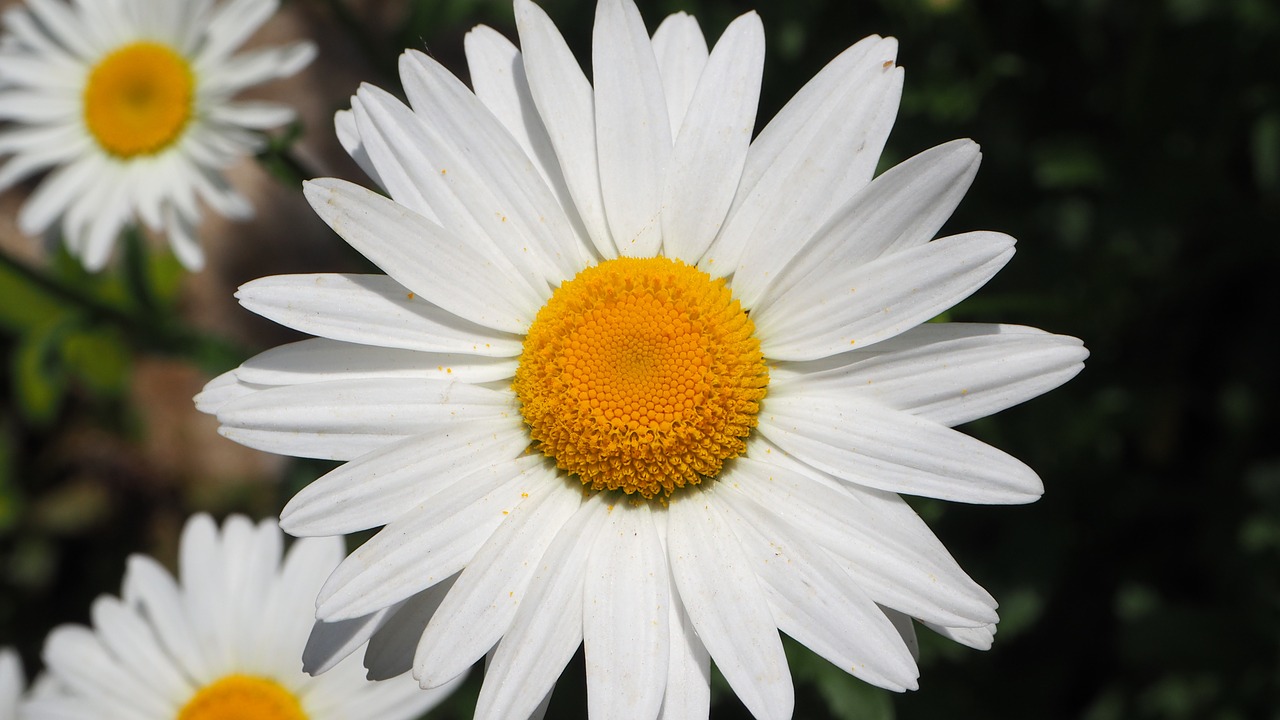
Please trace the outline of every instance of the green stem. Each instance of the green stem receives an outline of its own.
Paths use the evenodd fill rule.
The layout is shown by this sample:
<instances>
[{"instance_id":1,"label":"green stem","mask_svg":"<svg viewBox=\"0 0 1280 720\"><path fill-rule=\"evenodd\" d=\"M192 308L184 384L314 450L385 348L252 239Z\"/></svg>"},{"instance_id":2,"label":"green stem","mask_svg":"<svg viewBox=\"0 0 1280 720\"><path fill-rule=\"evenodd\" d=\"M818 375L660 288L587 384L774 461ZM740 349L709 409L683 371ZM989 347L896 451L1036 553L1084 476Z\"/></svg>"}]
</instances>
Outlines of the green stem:
<instances>
[{"instance_id":1,"label":"green stem","mask_svg":"<svg viewBox=\"0 0 1280 720\"><path fill-rule=\"evenodd\" d=\"M164 355L175 355L192 360L208 371L216 373L235 367L249 354L242 349L222 339L205 335L148 308L136 315L46 275L0 251L0 265L46 293L75 307L91 320L99 320L115 325L140 348Z\"/></svg>"}]
</instances>

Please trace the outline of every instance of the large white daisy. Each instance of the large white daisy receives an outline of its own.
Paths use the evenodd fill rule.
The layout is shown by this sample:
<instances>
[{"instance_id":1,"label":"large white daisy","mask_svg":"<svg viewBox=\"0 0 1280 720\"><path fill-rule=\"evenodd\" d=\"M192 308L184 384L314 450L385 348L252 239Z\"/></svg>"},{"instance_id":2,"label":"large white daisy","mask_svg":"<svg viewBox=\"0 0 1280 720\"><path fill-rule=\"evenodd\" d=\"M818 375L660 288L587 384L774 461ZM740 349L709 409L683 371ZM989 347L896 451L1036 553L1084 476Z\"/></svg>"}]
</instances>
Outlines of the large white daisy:
<instances>
[{"instance_id":1,"label":"large white daisy","mask_svg":"<svg viewBox=\"0 0 1280 720\"><path fill-rule=\"evenodd\" d=\"M11 125L0 132L0 156L12 156L0 168L0 191L37 172L53 168L18 213L19 228L34 236L58 226L67 248L92 270L103 268L120 230L138 222L166 235L178 259L189 269L200 269L204 258L196 233L202 202L226 217L243 220L253 213L248 201L228 185L221 171L232 162L260 148L262 131L291 121L292 109L275 102L231 100L233 96L250 86L295 73L313 59L315 48L310 42L233 54L278 8L278 0L76 0L30 0L4 13L5 34L0 42L0 118Z\"/></svg>"},{"instance_id":2,"label":"large white daisy","mask_svg":"<svg viewBox=\"0 0 1280 720\"><path fill-rule=\"evenodd\" d=\"M345 553L339 538L298 540L282 558L282 534L272 521L255 525L240 515L228 519L220 531L208 515L196 515L184 527L180 549L181 578L177 581L152 558L135 555L128 560L121 598L102 596L92 605L92 627L60 626L47 637L43 657L48 670L39 691L22 709L23 720L405 720L416 718L451 692L456 681L425 692L408 675L377 683L367 681L357 661L340 663L327 675L313 678L303 672L301 658L310 628L315 594Z\"/></svg>"},{"instance_id":3,"label":"large white daisy","mask_svg":"<svg viewBox=\"0 0 1280 720\"><path fill-rule=\"evenodd\" d=\"M951 428L1039 395L1077 374L1087 353L1076 339L1009 325L924 324L989 280L1013 255L1013 238L987 231L933 239L977 173L979 151L971 141L948 142L871 179L899 101L902 78L892 38L868 37L835 58L752 140L764 48L761 24L755 13L734 20L710 52L693 17L672 15L650 36L631 0L601 0L595 20L591 84L543 10L516 0L520 49L489 28L474 29L465 42L474 92L425 54L406 52L399 65L409 107L377 87L363 86L336 123L340 139L389 197L333 178L310 182L305 190L319 216L388 275L304 275L264 278L240 288L246 308L317 338L273 349L212 382L197 400L236 442L279 453L350 461L300 491L282 513L283 528L301 536L383 529L339 566L319 595L314 647L340 658L358 640L373 637L364 661L376 677L410 667L427 688L443 682L492 651L476 717L521 718L534 712L580 644L584 644L591 717L706 717L711 660L757 718L789 717L794 695L779 630L868 683L899 691L916 687L913 620L975 648L990 646L996 602L965 573L898 493L974 503L1025 503L1042 494L1041 480L1020 461Z\"/></svg>"}]
</instances>

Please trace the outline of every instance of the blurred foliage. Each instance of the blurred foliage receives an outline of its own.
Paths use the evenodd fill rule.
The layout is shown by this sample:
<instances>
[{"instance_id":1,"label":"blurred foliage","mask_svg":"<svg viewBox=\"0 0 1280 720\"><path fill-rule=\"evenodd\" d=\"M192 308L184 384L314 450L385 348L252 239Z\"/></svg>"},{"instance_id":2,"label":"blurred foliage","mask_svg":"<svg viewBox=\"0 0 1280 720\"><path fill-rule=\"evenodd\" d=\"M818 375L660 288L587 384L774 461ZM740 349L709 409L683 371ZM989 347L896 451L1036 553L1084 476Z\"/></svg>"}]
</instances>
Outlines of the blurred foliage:
<instances>
[{"instance_id":1,"label":"blurred foliage","mask_svg":"<svg viewBox=\"0 0 1280 720\"><path fill-rule=\"evenodd\" d=\"M921 690L900 696L870 688L788 641L800 718L878 720L960 717L1106 720L1280 718L1280 446L1275 443L1278 401L1274 328L1280 309L1274 289L1280 215L1280 6L1272 0L1035 0L1000 4L963 0L799 0L753 4L740 0L653 0L642 7L652 29L669 11L691 12L712 39L739 13L755 9L763 16L768 46L760 125L830 58L869 32L896 36L907 78L900 114L882 163L885 167L955 136L982 142L985 166L946 231L996 229L1019 237L1019 255L988 287L950 312L950 320L1023 323L1083 338L1093 354L1080 378L1042 398L965 428L1027 462L1045 478L1046 496L1028 507L1000 508L914 503L965 568L1003 603L995 648L982 654L920 630ZM295 463L278 492L174 499L118 480L130 467L70 467L61 452L90 426L134 442L138 431L126 394L131 365L144 355L177 355L211 373L235 364L242 351L187 329L178 302L183 275L171 258L133 237L114 271L92 277L62 254L41 270L6 261L0 271L0 345L8 368L0 400L0 644L16 643L30 660L51 623L86 617L88 597L117 589L125 552L155 545L156 524L122 524L157 507L270 510L321 471L320 464ZM393 23L374 22L354 0L295 0L292 9L349 33L376 83L397 91L396 58L403 47L423 48L464 77L463 34L482 22L516 37L506 0L405 0ZM544 5L587 67L594 5L590 0L548 0ZM304 128L296 126L269 143L260 160L290 185L308 173L290 150ZM553 696L551 717L585 716L580 656ZM479 685L475 675L434 717L467 718ZM748 717L718 678L713 718Z\"/></svg>"}]
</instances>

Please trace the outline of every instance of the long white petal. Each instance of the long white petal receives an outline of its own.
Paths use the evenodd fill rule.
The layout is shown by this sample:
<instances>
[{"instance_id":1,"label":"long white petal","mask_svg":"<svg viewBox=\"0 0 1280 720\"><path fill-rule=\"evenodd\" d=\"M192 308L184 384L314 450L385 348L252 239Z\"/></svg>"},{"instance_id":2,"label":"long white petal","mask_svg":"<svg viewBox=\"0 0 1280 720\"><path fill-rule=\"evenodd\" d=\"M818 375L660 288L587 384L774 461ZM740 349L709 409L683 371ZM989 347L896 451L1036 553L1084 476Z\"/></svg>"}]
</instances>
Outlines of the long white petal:
<instances>
[{"instance_id":1,"label":"long white petal","mask_svg":"<svg viewBox=\"0 0 1280 720\"><path fill-rule=\"evenodd\" d=\"M708 60L708 46L696 18L684 12L678 12L666 17L653 34L652 44L663 84L671 127L671 137L677 138L685 115Z\"/></svg>"},{"instance_id":2,"label":"long white petal","mask_svg":"<svg viewBox=\"0 0 1280 720\"><path fill-rule=\"evenodd\" d=\"M749 561L744 555L732 530L715 505L715 498L708 492L690 491L673 497L669 506L668 541L669 560L675 585L699 637L737 696L754 716L761 719L790 718L794 705L794 690L776 624Z\"/></svg>"},{"instance_id":3,"label":"long white petal","mask_svg":"<svg viewBox=\"0 0 1280 720\"><path fill-rule=\"evenodd\" d=\"M927 321L980 288L1012 258L1014 242L1008 235L980 232L944 238L890 255L856 268L829 267L827 272L776 297L770 304L751 310L765 356L777 360L810 360L864 347L891 337Z\"/></svg>"},{"instance_id":4,"label":"long white petal","mask_svg":"<svg viewBox=\"0 0 1280 720\"><path fill-rule=\"evenodd\" d=\"M596 134L593 90L573 54L544 11L529 0L515 0L515 15L520 38L524 66L531 94L539 115L546 128L577 210L599 254L606 258L617 257L617 251L610 231L601 190Z\"/></svg>"},{"instance_id":5,"label":"long white petal","mask_svg":"<svg viewBox=\"0 0 1280 720\"><path fill-rule=\"evenodd\" d=\"M379 266L391 277L436 305L472 322L500 331L522 333L529 327L537 311L551 294L548 287L537 289L522 281L512 265L493 255L477 250L470 240L466 241L409 209L366 188L336 179L322 179L304 183L304 192L316 213L353 247Z\"/></svg>"},{"instance_id":6,"label":"long white petal","mask_svg":"<svg viewBox=\"0 0 1280 720\"><path fill-rule=\"evenodd\" d=\"M298 456L348 460L409 436L442 431L468 419L503 418L516 412L511 394L459 382L421 379L361 379L271 388L224 404L218 411L222 434L255 448Z\"/></svg>"},{"instance_id":7,"label":"long white petal","mask_svg":"<svg viewBox=\"0 0 1280 720\"><path fill-rule=\"evenodd\" d=\"M1044 490L1036 473L1018 459L960 432L923 418L858 399L805 394L766 398L758 424L762 435L801 461L851 483L893 492L981 504L1018 504L1036 501Z\"/></svg>"},{"instance_id":8,"label":"long white petal","mask_svg":"<svg viewBox=\"0 0 1280 720\"><path fill-rule=\"evenodd\" d=\"M665 255L696 264L718 233L736 193L753 132L764 60L764 31L758 15L749 12L731 23L715 46L682 120L680 132L676 139L663 191L662 230Z\"/></svg>"},{"instance_id":9,"label":"long white petal","mask_svg":"<svg viewBox=\"0 0 1280 720\"><path fill-rule=\"evenodd\" d=\"M287 344L265 351L245 362L235 373L241 382L260 385L287 385L364 378L428 378L438 380L452 379L469 383L483 383L508 379L514 376L517 360L459 353L427 353L401 349L380 347L317 338Z\"/></svg>"},{"instance_id":10,"label":"long white petal","mask_svg":"<svg viewBox=\"0 0 1280 720\"><path fill-rule=\"evenodd\" d=\"M286 505L281 513L281 527L294 536L318 536L344 534L389 524L408 508L416 506L454 482L492 463L513 459L530 444L519 416L514 413L509 417L456 423L448 430L420 435L384 447L344 464L304 487Z\"/></svg>"},{"instance_id":11,"label":"long white petal","mask_svg":"<svg viewBox=\"0 0 1280 720\"><path fill-rule=\"evenodd\" d=\"M264 277L241 286L235 295L241 304L251 311L285 326L305 333L347 342L428 352L472 354L493 357L515 357L521 353L521 338L477 325L425 300L385 275L314 274Z\"/></svg>"},{"instance_id":12,"label":"long white petal","mask_svg":"<svg viewBox=\"0 0 1280 720\"><path fill-rule=\"evenodd\" d=\"M663 186L672 149L669 120L661 79L650 39L638 10L631 0L601 0L597 5L592 45L592 63L595 109L595 129L601 188L607 219L619 252L626 256L648 257L657 254L662 242L661 211Z\"/></svg>"},{"instance_id":13,"label":"long white petal","mask_svg":"<svg viewBox=\"0 0 1280 720\"><path fill-rule=\"evenodd\" d=\"M988 416L1051 390L1077 375L1089 353L1078 339L1023 326L956 323L927 323L864 350L857 350L810 363L779 363L771 367L770 396L849 394L951 426Z\"/></svg>"},{"instance_id":14,"label":"long white petal","mask_svg":"<svg viewBox=\"0 0 1280 720\"><path fill-rule=\"evenodd\" d=\"M660 712L668 673L670 596L667 565L646 503L633 507L615 504L607 523L598 536L588 560L584 588L584 639L589 717L605 719L654 718Z\"/></svg>"}]
</instances>

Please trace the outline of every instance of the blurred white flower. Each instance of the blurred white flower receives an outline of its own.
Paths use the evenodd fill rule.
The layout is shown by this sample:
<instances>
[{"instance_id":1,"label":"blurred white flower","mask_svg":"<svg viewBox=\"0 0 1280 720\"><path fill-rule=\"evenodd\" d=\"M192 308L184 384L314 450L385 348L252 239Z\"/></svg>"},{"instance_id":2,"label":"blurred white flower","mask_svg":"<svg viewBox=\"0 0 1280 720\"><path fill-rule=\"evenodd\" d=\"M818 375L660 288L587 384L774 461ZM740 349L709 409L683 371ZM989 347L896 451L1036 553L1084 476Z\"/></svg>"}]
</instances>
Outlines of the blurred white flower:
<instances>
[{"instance_id":1,"label":"blurred white flower","mask_svg":"<svg viewBox=\"0 0 1280 720\"><path fill-rule=\"evenodd\" d=\"M377 682L367 681L354 658L318 679L302 672L301 656L310 629L315 593L344 554L339 538L298 540L282 558L282 534L273 522L252 523L240 515L229 518L220 531L208 515L196 515L185 526L180 547L181 578L177 581L153 559L141 555L129 558L121 598L102 596L92 605L93 628L67 625L52 630L42 654L47 670L39 692L23 707L23 720L161 718L181 720L227 720L238 717L259 720L411 720L451 693L455 682L425 692L408 676Z\"/></svg>"},{"instance_id":2,"label":"blurred white flower","mask_svg":"<svg viewBox=\"0 0 1280 720\"><path fill-rule=\"evenodd\" d=\"M263 130L290 122L295 115L289 107L273 102L231 100L245 88L295 73L313 59L316 47L310 42L233 54L278 8L278 0L50 0L28 0L4 13L5 34L0 41L0 119L10 124L0 132L0 156L12 156L0 168L0 191L37 172L51 170L19 211L19 228L34 236L57 226L68 250L94 271L103 267L122 228L139 222L166 235L181 264L196 271L205 258L196 235L201 202L233 220L252 215L250 202L228 185L221 171L232 162L261 148Z\"/></svg>"}]
</instances>

